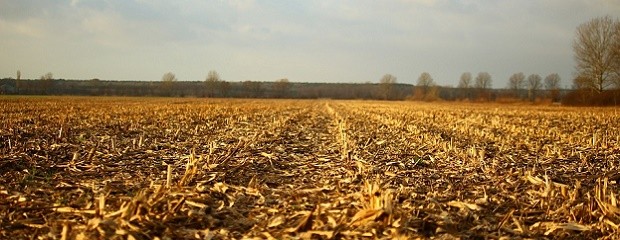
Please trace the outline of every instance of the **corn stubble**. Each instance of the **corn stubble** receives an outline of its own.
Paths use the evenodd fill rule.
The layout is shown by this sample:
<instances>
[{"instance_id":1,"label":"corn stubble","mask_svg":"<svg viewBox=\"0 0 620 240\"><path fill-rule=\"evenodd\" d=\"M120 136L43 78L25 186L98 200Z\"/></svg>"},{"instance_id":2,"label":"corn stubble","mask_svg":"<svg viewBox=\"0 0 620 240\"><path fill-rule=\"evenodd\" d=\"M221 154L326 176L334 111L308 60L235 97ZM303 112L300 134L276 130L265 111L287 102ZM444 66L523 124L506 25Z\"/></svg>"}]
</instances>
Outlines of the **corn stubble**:
<instances>
[{"instance_id":1,"label":"corn stubble","mask_svg":"<svg viewBox=\"0 0 620 240\"><path fill-rule=\"evenodd\" d=\"M1 98L0 135L0 238L7 239L288 239L343 239L490 238L494 239L533 238L620 239L619 179L618 166L620 159L620 116L615 109L539 107L396 102L336 101L76 98Z\"/></svg>"}]
</instances>

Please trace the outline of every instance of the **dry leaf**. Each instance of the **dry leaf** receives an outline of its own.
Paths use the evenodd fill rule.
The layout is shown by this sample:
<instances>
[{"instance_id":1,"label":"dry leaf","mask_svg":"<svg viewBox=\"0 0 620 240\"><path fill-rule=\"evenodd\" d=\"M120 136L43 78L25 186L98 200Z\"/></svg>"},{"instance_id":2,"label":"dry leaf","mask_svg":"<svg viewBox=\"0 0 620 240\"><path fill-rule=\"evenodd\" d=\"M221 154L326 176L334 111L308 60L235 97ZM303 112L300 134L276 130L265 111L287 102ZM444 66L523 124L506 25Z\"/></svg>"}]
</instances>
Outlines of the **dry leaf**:
<instances>
[{"instance_id":1,"label":"dry leaf","mask_svg":"<svg viewBox=\"0 0 620 240\"><path fill-rule=\"evenodd\" d=\"M215 183L212 188L212 191L223 193L226 193L227 189L228 191L228 187L225 183L219 182L217 183Z\"/></svg>"},{"instance_id":2,"label":"dry leaf","mask_svg":"<svg viewBox=\"0 0 620 240\"><path fill-rule=\"evenodd\" d=\"M379 209L362 209L353 216L350 223L351 225L356 226L364 225L369 222L373 221L382 214L383 214L383 210Z\"/></svg>"},{"instance_id":3,"label":"dry leaf","mask_svg":"<svg viewBox=\"0 0 620 240\"><path fill-rule=\"evenodd\" d=\"M568 230L579 231L586 231L590 230L590 227L583 225L575 223L547 223L546 225L548 229L544 234L544 235L548 235L558 229Z\"/></svg>"},{"instance_id":4,"label":"dry leaf","mask_svg":"<svg viewBox=\"0 0 620 240\"><path fill-rule=\"evenodd\" d=\"M447 203L449 206L456 207L462 210L469 210L478 211L482 210L482 208L475 204L473 204L457 201L451 201Z\"/></svg>"},{"instance_id":5,"label":"dry leaf","mask_svg":"<svg viewBox=\"0 0 620 240\"><path fill-rule=\"evenodd\" d=\"M267 226L268 228L275 227L276 227L284 223L285 221L285 217L283 216L277 216L271 220Z\"/></svg>"}]
</instances>

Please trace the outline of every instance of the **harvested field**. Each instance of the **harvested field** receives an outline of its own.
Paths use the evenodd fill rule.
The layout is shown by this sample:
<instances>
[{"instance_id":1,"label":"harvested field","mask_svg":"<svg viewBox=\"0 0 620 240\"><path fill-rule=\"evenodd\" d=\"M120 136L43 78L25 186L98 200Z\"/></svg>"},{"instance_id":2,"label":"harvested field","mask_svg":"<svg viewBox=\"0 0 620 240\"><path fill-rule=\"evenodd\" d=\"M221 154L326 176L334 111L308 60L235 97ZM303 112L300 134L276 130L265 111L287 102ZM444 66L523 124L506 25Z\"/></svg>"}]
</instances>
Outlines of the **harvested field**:
<instances>
[{"instance_id":1,"label":"harvested field","mask_svg":"<svg viewBox=\"0 0 620 240\"><path fill-rule=\"evenodd\" d=\"M290 238L313 239L518 238L570 238L575 239L620 238L620 210L618 206L620 173L620 113L615 108L578 108L440 103L311 100L236 100L55 97L34 98L2 97L0 104L0 238L5 239L281 239Z\"/></svg>"}]
</instances>

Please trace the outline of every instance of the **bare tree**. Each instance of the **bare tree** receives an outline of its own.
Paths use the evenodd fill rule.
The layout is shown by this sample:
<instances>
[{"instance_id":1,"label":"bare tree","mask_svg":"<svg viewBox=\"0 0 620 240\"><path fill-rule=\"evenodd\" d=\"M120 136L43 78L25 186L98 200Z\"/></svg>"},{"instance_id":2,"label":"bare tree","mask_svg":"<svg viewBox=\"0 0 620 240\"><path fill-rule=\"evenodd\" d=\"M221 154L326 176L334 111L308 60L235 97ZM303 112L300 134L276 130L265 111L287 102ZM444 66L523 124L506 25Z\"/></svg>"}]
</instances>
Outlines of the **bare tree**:
<instances>
[{"instance_id":1,"label":"bare tree","mask_svg":"<svg viewBox=\"0 0 620 240\"><path fill-rule=\"evenodd\" d=\"M207 93L207 97L215 97L220 90L221 81L222 81L219 74L216 71L212 70L210 71L209 71L207 76L205 80L205 84Z\"/></svg>"},{"instance_id":2,"label":"bare tree","mask_svg":"<svg viewBox=\"0 0 620 240\"><path fill-rule=\"evenodd\" d=\"M512 75L509 79L509 88L512 92L515 97L521 98L521 93L524 86L525 77L524 73L520 72Z\"/></svg>"},{"instance_id":3,"label":"bare tree","mask_svg":"<svg viewBox=\"0 0 620 240\"><path fill-rule=\"evenodd\" d=\"M161 79L163 92L166 96L170 96L173 95L175 82L177 81L176 75L171 72L170 72L163 74L163 75Z\"/></svg>"},{"instance_id":4,"label":"bare tree","mask_svg":"<svg viewBox=\"0 0 620 240\"><path fill-rule=\"evenodd\" d=\"M492 80L491 75L487 72L479 72L476 78L475 79L475 88L477 89L478 93L478 98L482 98L488 100L490 96L489 97L488 89L490 89Z\"/></svg>"},{"instance_id":5,"label":"bare tree","mask_svg":"<svg viewBox=\"0 0 620 240\"><path fill-rule=\"evenodd\" d=\"M617 50L619 44L620 22L616 19L614 19L608 16L593 19L579 26L576 32L576 37L573 42L574 56L577 64L576 69L580 83L576 85L594 90L600 93L613 85L618 76L620 65L620 50Z\"/></svg>"},{"instance_id":6,"label":"bare tree","mask_svg":"<svg viewBox=\"0 0 620 240\"><path fill-rule=\"evenodd\" d=\"M394 76L390 74L385 74L380 80L380 96L385 100L391 99L393 94L393 85L397 83L397 78Z\"/></svg>"},{"instance_id":7,"label":"bare tree","mask_svg":"<svg viewBox=\"0 0 620 240\"><path fill-rule=\"evenodd\" d=\"M553 102L554 101L555 102L559 100L559 91L561 78L560 78L559 74L555 73L552 73L545 77L544 82L545 88L549 93L550 96Z\"/></svg>"},{"instance_id":8,"label":"bare tree","mask_svg":"<svg viewBox=\"0 0 620 240\"><path fill-rule=\"evenodd\" d=\"M458 88L470 88L471 86L471 84L472 76L470 72L464 72L461 76L459 81Z\"/></svg>"},{"instance_id":9,"label":"bare tree","mask_svg":"<svg viewBox=\"0 0 620 240\"><path fill-rule=\"evenodd\" d=\"M484 90L491 88L492 77L491 76L488 72L479 72L475 80L475 87L479 89L486 89Z\"/></svg>"},{"instance_id":10,"label":"bare tree","mask_svg":"<svg viewBox=\"0 0 620 240\"><path fill-rule=\"evenodd\" d=\"M421 88L423 96L424 98L427 95L431 87L434 86L434 81L431 75L427 72L423 72L418 79L417 83L417 87L420 88Z\"/></svg>"},{"instance_id":11,"label":"bare tree","mask_svg":"<svg viewBox=\"0 0 620 240\"><path fill-rule=\"evenodd\" d=\"M471 84L472 78L472 74L469 72L465 72L461 74L459 82L458 87L460 90L461 91L463 91L465 97L469 99L471 96L470 90L472 83Z\"/></svg>"},{"instance_id":12,"label":"bare tree","mask_svg":"<svg viewBox=\"0 0 620 240\"><path fill-rule=\"evenodd\" d=\"M205 81L210 82L216 82L221 81L220 75L216 72L217 71L212 70L210 71L209 71Z\"/></svg>"},{"instance_id":13,"label":"bare tree","mask_svg":"<svg viewBox=\"0 0 620 240\"><path fill-rule=\"evenodd\" d=\"M527 77L528 90L528 95L531 102L535 101L537 96L537 92L539 91L542 86L542 79L540 75L536 74L532 74Z\"/></svg>"},{"instance_id":14,"label":"bare tree","mask_svg":"<svg viewBox=\"0 0 620 240\"><path fill-rule=\"evenodd\" d=\"M176 82L177 80L176 75L171 72L167 72L169 73L165 73L162 77L161 81L164 82L168 83L172 82Z\"/></svg>"}]
</instances>

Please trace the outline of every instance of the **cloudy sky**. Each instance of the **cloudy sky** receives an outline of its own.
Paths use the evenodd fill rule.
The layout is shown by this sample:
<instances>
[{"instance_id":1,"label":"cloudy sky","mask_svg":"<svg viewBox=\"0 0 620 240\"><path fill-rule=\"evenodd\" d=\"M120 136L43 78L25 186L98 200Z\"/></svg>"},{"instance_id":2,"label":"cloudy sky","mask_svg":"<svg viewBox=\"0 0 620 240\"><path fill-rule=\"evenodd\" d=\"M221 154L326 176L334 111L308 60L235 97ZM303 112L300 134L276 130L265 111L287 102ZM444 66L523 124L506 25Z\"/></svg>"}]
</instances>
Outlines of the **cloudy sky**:
<instances>
[{"instance_id":1,"label":"cloudy sky","mask_svg":"<svg viewBox=\"0 0 620 240\"><path fill-rule=\"evenodd\" d=\"M620 17L620 1L616 0L337 0L212 0L0 0L0 77L15 77L16 71L21 70L23 78L36 78L51 71L55 78L74 79L159 80L165 72L174 72L180 81L204 80L209 70L216 70L227 81L271 81L282 78L297 82L377 82L386 72L395 75L401 83L415 83L421 72L429 72L439 85L456 85L461 73L486 71L492 75L494 88L505 88L509 76L516 72L545 75L558 72L567 86L573 73L572 41L576 27L592 18L606 15Z\"/></svg>"}]
</instances>

